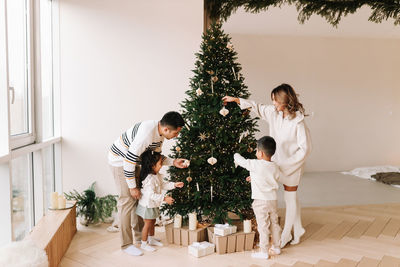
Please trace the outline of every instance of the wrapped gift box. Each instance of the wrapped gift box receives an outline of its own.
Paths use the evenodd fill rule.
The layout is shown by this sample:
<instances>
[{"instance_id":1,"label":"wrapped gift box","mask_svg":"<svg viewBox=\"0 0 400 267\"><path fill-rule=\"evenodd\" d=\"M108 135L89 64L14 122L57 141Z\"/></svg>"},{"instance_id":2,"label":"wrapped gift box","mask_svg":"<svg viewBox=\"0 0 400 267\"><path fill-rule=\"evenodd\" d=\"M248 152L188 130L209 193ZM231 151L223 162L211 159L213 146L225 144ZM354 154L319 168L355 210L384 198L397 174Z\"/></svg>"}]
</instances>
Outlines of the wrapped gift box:
<instances>
[{"instance_id":1,"label":"wrapped gift box","mask_svg":"<svg viewBox=\"0 0 400 267\"><path fill-rule=\"evenodd\" d=\"M217 235L221 236L225 236L233 234L237 232L237 226L233 225L225 224L216 224L214 228L214 234Z\"/></svg>"},{"instance_id":2,"label":"wrapped gift box","mask_svg":"<svg viewBox=\"0 0 400 267\"><path fill-rule=\"evenodd\" d=\"M215 249L215 245L211 243L204 241L202 242L194 242L190 245L188 247L188 253L196 257L202 257L214 253Z\"/></svg>"},{"instance_id":3,"label":"wrapped gift box","mask_svg":"<svg viewBox=\"0 0 400 267\"><path fill-rule=\"evenodd\" d=\"M175 228L173 227L173 223L172 223L165 226L165 230L168 243L173 244L184 246L188 246L194 242L199 242L206 241L207 239L207 227L205 226L201 226L199 227L195 230L190 230L189 231L188 226L184 226L181 228Z\"/></svg>"},{"instance_id":4,"label":"wrapped gift box","mask_svg":"<svg viewBox=\"0 0 400 267\"><path fill-rule=\"evenodd\" d=\"M216 248L216 252L219 254L231 253L245 251L250 251L253 249L255 234L255 232L248 233L240 232L242 231L226 236L219 236L214 233L215 227L208 227L207 229L209 242L215 244Z\"/></svg>"}]
</instances>

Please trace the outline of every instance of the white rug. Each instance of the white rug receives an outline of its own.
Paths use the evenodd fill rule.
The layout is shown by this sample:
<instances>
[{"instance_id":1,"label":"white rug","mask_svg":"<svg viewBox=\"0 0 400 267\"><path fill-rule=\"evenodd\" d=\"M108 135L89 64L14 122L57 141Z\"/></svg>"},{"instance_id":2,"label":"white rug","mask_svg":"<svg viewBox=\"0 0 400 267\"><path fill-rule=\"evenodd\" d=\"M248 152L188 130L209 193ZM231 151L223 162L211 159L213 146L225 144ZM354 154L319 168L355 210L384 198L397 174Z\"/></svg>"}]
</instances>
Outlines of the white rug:
<instances>
[{"instance_id":1,"label":"white rug","mask_svg":"<svg viewBox=\"0 0 400 267\"><path fill-rule=\"evenodd\" d=\"M348 172L340 172L343 174L348 175L352 175L360 178L374 180L375 182L375 179L371 177L371 176L381 172L400 172L400 167L392 166L374 166L370 167L364 167L356 168ZM398 185L392 185L392 186L400 188L400 186Z\"/></svg>"},{"instance_id":2,"label":"white rug","mask_svg":"<svg viewBox=\"0 0 400 267\"><path fill-rule=\"evenodd\" d=\"M41 249L36 246L33 241L29 240L24 241L19 241L10 243L7 245L0 248L0 266L15 267L48 267L48 258L44 250Z\"/></svg>"}]
</instances>

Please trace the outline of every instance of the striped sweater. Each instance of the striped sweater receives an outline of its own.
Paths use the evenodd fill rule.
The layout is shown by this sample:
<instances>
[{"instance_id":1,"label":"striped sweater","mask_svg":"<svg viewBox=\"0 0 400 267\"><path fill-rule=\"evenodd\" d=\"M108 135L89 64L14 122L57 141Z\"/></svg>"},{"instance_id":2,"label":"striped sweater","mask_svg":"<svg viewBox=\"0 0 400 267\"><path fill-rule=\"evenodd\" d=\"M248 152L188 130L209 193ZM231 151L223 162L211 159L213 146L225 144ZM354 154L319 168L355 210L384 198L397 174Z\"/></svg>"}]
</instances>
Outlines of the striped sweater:
<instances>
[{"instance_id":1,"label":"striped sweater","mask_svg":"<svg viewBox=\"0 0 400 267\"><path fill-rule=\"evenodd\" d=\"M108 159L111 166L118 167L123 166L125 178L129 188L136 188L135 169L136 164L140 163L140 155L145 151L149 149L154 151L161 152L161 148L164 140L164 137L159 134L158 127L158 121L153 120L145 121L136 124L123 133L112 145L109 151ZM163 162L164 165L172 165L173 159L167 158Z\"/></svg>"}]
</instances>

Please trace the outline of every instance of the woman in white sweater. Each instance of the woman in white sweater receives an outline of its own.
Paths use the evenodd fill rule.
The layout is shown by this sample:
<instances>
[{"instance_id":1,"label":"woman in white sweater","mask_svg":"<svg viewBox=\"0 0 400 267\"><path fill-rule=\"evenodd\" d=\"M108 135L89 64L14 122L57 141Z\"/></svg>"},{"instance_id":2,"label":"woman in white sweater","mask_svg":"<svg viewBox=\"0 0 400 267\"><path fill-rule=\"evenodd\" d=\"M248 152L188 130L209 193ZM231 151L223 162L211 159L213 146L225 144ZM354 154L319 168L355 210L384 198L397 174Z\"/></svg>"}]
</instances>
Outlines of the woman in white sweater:
<instances>
[{"instance_id":1,"label":"woman in white sweater","mask_svg":"<svg viewBox=\"0 0 400 267\"><path fill-rule=\"evenodd\" d=\"M284 247L288 242L292 240L291 244L298 244L301 236L306 232L301 223L300 205L297 196L297 190L304 168L305 160L311 150L311 140L309 131L304 120L305 111L302 105L298 100L297 96L293 88L287 84L283 84L272 90L271 97L273 105L258 104L253 101L243 99L230 96L223 97L224 105L228 102L235 102L243 109L251 108L254 113L268 123L269 127L269 135L273 137L276 141L277 145L276 153L272 159L277 163L281 171L279 182L283 184L284 188L284 197L286 205L286 212L285 223L281 238L281 247ZM294 235L293 241L291 233L292 227Z\"/></svg>"}]
</instances>

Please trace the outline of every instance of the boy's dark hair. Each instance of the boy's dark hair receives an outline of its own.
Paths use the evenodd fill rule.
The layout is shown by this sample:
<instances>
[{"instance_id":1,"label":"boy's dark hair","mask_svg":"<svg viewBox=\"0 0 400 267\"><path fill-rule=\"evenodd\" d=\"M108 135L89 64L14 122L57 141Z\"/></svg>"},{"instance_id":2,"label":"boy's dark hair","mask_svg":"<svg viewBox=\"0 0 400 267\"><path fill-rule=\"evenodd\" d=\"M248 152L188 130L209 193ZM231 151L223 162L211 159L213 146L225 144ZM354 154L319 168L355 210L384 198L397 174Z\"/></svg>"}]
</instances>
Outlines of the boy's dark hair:
<instances>
[{"instance_id":1,"label":"boy's dark hair","mask_svg":"<svg viewBox=\"0 0 400 267\"><path fill-rule=\"evenodd\" d=\"M183 118L182 117L180 113L173 111L172 111L165 113L160 122L161 126L166 126L172 129L173 130L175 130L180 127L183 127L185 123Z\"/></svg>"},{"instance_id":2,"label":"boy's dark hair","mask_svg":"<svg viewBox=\"0 0 400 267\"><path fill-rule=\"evenodd\" d=\"M154 174L153 169L153 168L159 160L163 157L161 153L150 150L146 150L146 151L142 153L140 157L141 163L140 169L139 184L139 188L143 187L142 186L142 181L150 174Z\"/></svg>"},{"instance_id":3,"label":"boy's dark hair","mask_svg":"<svg viewBox=\"0 0 400 267\"><path fill-rule=\"evenodd\" d=\"M276 150L276 144L275 139L269 136L264 136L257 141L257 149L262 151L268 156L273 156Z\"/></svg>"}]
</instances>

